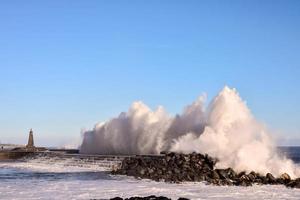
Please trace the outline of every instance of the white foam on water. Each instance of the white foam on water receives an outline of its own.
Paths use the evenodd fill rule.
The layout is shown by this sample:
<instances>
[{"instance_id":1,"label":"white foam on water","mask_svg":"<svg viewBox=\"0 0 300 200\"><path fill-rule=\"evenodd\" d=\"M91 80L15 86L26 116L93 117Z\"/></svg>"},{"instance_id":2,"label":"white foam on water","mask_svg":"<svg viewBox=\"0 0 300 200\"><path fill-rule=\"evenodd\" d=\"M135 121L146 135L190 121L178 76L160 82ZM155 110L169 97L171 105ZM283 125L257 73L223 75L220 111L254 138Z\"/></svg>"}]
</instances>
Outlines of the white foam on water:
<instances>
[{"instance_id":1,"label":"white foam on water","mask_svg":"<svg viewBox=\"0 0 300 200\"><path fill-rule=\"evenodd\" d=\"M30 200L33 199L53 199L57 200L64 199L76 199L80 200L87 199L107 199L118 196L125 198L135 196L147 196L151 195L164 196L174 199L181 197L192 199L272 199L300 199L300 190L296 189L289 189L281 185L276 186L270 185L265 185L261 186L255 185L251 187L219 186L206 185L205 183L191 183L173 184L161 182L156 182L149 180L139 180L131 177L123 176L114 176L110 175L106 172L101 172L101 168L87 168L83 165L74 166L74 161L64 160L52 162L51 160L46 161L40 158L36 159L21 162L0 162L0 199ZM60 178L43 178L43 173L36 177L33 173L48 172L55 177L56 173ZM79 179L73 172L84 172L92 173L81 175ZM12 174L17 172L14 178L7 178L10 173L10 169ZM100 173L99 177L94 179L92 176L96 176ZM67 163L73 163L71 166ZM64 171L63 175L59 174ZM107 171L107 168L102 169ZM29 178L25 175L28 174ZM22 173L20 176L18 173Z\"/></svg>"},{"instance_id":2,"label":"white foam on water","mask_svg":"<svg viewBox=\"0 0 300 200\"><path fill-rule=\"evenodd\" d=\"M216 186L206 185L203 183L195 183L173 184L143 180L137 180L129 178L119 177L120 178L109 180L87 180L67 181L63 180L55 181L48 181L36 180L32 181L26 180L22 180L17 182L13 181L5 181L0 182L0 193L1 199L13 199L17 200L30 199L84 199L107 199L118 196L125 198L125 197L140 196L147 196L151 195L164 196L174 199L181 197L192 199L245 199L249 200L254 199L284 199L295 200L300 198L300 192L296 189L288 189L283 186L271 186L267 185L263 186L242 187L230 186Z\"/></svg>"},{"instance_id":3,"label":"white foam on water","mask_svg":"<svg viewBox=\"0 0 300 200\"><path fill-rule=\"evenodd\" d=\"M56 173L65 172L77 172L100 171L108 171L112 169L112 168L120 163L120 161L115 161L103 159L103 160L92 161L88 160L73 158L66 158L62 159L57 157L45 157L41 156L33 159L27 159L22 161L10 162L0 162L0 168L11 168L20 169L37 172L58 172Z\"/></svg>"}]
</instances>

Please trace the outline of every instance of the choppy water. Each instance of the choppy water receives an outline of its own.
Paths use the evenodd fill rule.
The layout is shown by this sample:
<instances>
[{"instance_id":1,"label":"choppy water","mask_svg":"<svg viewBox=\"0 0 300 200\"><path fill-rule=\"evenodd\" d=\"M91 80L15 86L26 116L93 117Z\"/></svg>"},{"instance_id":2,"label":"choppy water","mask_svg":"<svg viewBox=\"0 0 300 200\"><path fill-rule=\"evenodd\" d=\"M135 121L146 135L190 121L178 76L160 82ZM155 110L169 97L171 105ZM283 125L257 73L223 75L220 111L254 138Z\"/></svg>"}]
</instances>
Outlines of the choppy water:
<instances>
[{"instance_id":1,"label":"choppy water","mask_svg":"<svg viewBox=\"0 0 300 200\"><path fill-rule=\"evenodd\" d=\"M300 146L295 146L293 147L279 147L279 151L286 155L287 157L291 159L296 163L300 163Z\"/></svg>"},{"instance_id":2,"label":"choppy water","mask_svg":"<svg viewBox=\"0 0 300 200\"><path fill-rule=\"evenodd\" d=\"M39 157L37 158L14 162L0 162L0 199L96 199L106 199L117 196L126 197L134 196L161 195L167 196L175 199L179 197L184 197L192 199L300 199L300 190L296 189L289 189L283 186L263 186L243 187L213 186L200 183L171 184L146 180L137 180L133 178L122 176L112 176L107 172L111 166L119 161L103 160L92 162L79 161L72 158L63 159L54 157ZM297 162L300 162L300 147L295 148L281 148L282 151Z\"/></svg>"}]
</instances>

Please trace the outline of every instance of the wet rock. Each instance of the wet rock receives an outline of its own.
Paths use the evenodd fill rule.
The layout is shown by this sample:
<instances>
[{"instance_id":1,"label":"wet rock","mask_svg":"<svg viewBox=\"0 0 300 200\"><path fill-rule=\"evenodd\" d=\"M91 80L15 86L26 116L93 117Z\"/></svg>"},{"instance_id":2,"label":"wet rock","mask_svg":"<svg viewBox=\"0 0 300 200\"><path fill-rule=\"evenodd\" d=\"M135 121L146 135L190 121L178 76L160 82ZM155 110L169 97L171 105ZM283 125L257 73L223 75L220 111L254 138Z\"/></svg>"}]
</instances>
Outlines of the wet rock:
<instances>
[{"instance_id":1,"label":"wet rock","mask_svg":"<svg viewBox=\"0 0 300 200\"><path fill-rule=\"evenodd\" d=\"M244 175L246 175L246 172L243 171L239 173L238 176L239 178L243 176Z\"/></svg>"},{"instance_id":2,"label":"wet rock","mask_svg":"<svg viewBox=\"0 0 300 200\"><path fill-rule=\"evenodd\" d=\"M211 174L211 178L214 179L220 179L219 173L215 170L213 170Z\"/></svg>"},{"instance_id":3,"label":"wet rock","mask_svg":"<svg viewBox=\"0 0 300 200\"><path fill-rule=\"evenodd\" d=\"M225 169L218 169L216 170L218 174L221 179L225 179L228 178L227 171L226 173Z\"/></svg>"},{"instance_id":4,"label":"wet rock","mask_svg":"<svg viewBox=\"0 0 300 200\"><path fill-rule=\"evenodd\" d=\"M270 184L268 182L268 178L265 176L259 176L259 180L260 179L262 184Z\"/></svg>"},{"instance_id":5,"label":"wet rock","mask_svg":"<svg viewBox=\"0 0 300 200\"><path fill-rule=\"evenodd\" d=\"M230 178L231 179L235 179L237 175L232 168L228 168L226 169L218 169L216 170L219 175L221 179L226 179Z\"/></svg>"},{"instance_id":6,"label":"wet rock","mask_svg":"<svg viewBox=\"0 0 300 200\"><path fill-rule=\"evenodd\" d=\"M227 174L230 179L235 179L237 177L237 173L231 168L227 168L226 170Z\"/></svg>"},{"instance_id":7,"label":"wet rock","mask_svg":"<svg viewBox=\"0 0 300 200\"><path fill-rule=\"evenodd\" d=\"M113 198L109 199L111 200L123 200L123 198L119 197L115 197Z\"/></svg>"},{"instance_id":8,"label":"wet rock","mask_svg":"<svg viewBox=\"0 0 300 200\"><path fill-rule=\"evenodd\" d=\"M141 169L143 168L139 169L139 174L143 176L144 174L145 176L145 169Z\"/></svg>"},{"instance_id":9,"label":"wet rock","mask_svg":"<svg viewBox=\"0 0 300 200\"><path fill-rule=\"evenodd\" d=\"M291 178L287 173L283 173L280 177L280 179L283 179L285 181L290 181L291 179Z\"/></svg>"},{"instance_id":10,"label":"wet rock","mask_svg":"<svg viewBox=\"0 0 300 200\"><path fill-rule=\"evenodd\" d=\"M151 195L153 196L143 197L132 197L123 199L119 197L113 198L110 200L170 200L172 199L165 197L161 196L157 196Z\"/></svg>"},{"instance_id":11,"label":"wet rock","mask_svg":"<svg viewBox=\"0 0 300 200\"><path fill-rule=\"evenodd\" d=\"M230 179L223 179L225 180L221 180L221 185L226 185L230 186L234 185L234 181L233 181Z\"/></svg>"},{"instance_id":12,"label":"wet rock","mask_svg":"<svg viewBox=\"0 0 300 200\"><path fill-rule=\"evenodd\" d=\"M289 183L291 181L291 177L286 173L282 174L278 179L277 177L276 181L279 185L280 184L285 184L285 185Z\"/></svg>"},{"instance_id":13,"label":"wet rock","mask_svg":"<svg viewBox=\"0 0 300 200\"><path fill-rule=\"evenodd\" d=\"M247 175L248 179L252 182L254 182L256 177L252 174L251 173Z\"/></svg>"},{"instance_id":14,"label":"wet rock","mask_svg":"<svg viewBox=\"0 0 300 200\"><path fill-rule=\"evenodd\" d=\"M292 180L288 183L286 185L287 187L294 188L300 188L300 178L294 180Z\"/></svg>"},{"instance_id":15,"label":"wet rock","mask_svg":"<svg viewBox=\"0 0 300 200\"><path fill-rule=\"evenodd\" d=\"M240 181L244 181L248 182L251 181L249 177L248 176L244 174L245 175L242 175L239 179Z\"/></svg>"},{"instance_id":16,"label":"wet rock","mask_svg":"<svg viewBox=\"0 0 300 200\"><path fill-rule=\"evenodd\" d=\"M196 153L188 154L183 154L168 152L159 156L140 156L125 158L119 168L113 171L112 174L117 174L133 176L137 178L142 178L151 179L155 181L162 181L174 183L186 182L187 181L192 182L196 181L197 182L204 181L209 184L220 185L226 185L249 186L253 184L283 184L292 188L300 188L300 179L291 180L291 177L285 173L276 179L273 175L269 173L264 176L252 171L248 174L245 172L236 173L232 168L222 169L215 169L215 165L218 160L206 155Z\"/></svg>"},{"instance_id":17,"label":"wet rock","mask_svg":"<svg viewBox=\"0 0 300 200\"><path fill-rule=\"evenodd\" d=\"M245 187L252 186L252 183L245 181L241 181L237 182L236 186L237 184L237 186L241 186Z\"/></svg>"},{"instance_id":18,"label":"wet rock","mask_svg":"<svg viewBox=\"0 0 300 200\"><path fill-rule=\"evenodd\" d=\"M269 184L275 184L277 182L275 177L270 173L267 173L266 176L267 180Z\"/></svg>"},{"instance_id":19,"label":"wet rock","mask_svg":"<svg viewBox=\"0 0 300 200\"><path fill-rule=\"evenodd\" d=\"M181 172L178 168L174 168L173 172L176 174L180 174Z\"/></svg>"}]
</instances>

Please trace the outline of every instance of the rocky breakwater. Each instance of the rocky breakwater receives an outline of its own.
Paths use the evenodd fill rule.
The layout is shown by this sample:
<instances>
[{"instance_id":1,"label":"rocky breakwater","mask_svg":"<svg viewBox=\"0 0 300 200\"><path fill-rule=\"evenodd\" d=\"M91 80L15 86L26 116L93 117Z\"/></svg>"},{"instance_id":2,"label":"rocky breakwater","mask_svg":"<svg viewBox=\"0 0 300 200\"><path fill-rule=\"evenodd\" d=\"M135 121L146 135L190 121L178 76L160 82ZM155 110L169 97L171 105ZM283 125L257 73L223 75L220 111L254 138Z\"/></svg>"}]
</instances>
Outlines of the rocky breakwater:
<instances>
[{"instance_id":1,"label":"rocky breakwater","mask_svg":"<svg viewBox=\"0 0 300 200\"><path fill-rule=\"evenodd\" d=\"M161 181L177 183L184 182L205 182L209 184L220 185L250 186L253 184L282 184L292 188L300 188L300 178L292 180L286 172L279 177L275 178L272 174L268 173L266 175L262 175L253 171L249 173L243 172L235 172L232 168L222 169L215 169L216 159L206 155L194 153L190 154L167 153L162 156L152 157L140 156L125 158L120 167L112 172L112 174L126 175L144 179L151 179L157 181Z\"/></svg>"},{"instance_id":2,"label":"rocky breakwater","mask_svg":"<svg viewBox=\"0 0 300 200\"><path fill-rule=\"evenodd\" d=\"M118 197L112 198L109 200L170 200L172 199L162 196L157 196L151 195L153 196L141 197L136 197L124 198ZM178 198L178 200L188 200L190 199L184 198Z\"/></svg>"}]
</instances>

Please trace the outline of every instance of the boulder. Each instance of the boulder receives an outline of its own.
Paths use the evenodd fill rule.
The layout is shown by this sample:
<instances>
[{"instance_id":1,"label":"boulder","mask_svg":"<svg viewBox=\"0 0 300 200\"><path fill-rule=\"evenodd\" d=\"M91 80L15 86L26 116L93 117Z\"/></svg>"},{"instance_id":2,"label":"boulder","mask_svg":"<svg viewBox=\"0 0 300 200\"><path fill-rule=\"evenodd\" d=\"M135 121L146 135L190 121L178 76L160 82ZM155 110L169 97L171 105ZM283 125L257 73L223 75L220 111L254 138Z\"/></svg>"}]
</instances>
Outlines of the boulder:
<instances>
[{"instance_id":1,"label":"boulder","mask_svg":"<svg viewBox=\"0 0 300 200\"><path fill-rule=\"evenodd\" d=\"M226 171L229 178L234 179L237 177L237 173L231 168L227 168Z\"/></svg>"},{"instance_id":2,"label":"boulder","mask_svg":"<svg viewBox=\"0 0 300 200\"><path fill-rule=\"evenodd\" d=\"M125 158L119 168L114 169L111 174L117 174L133 176L137 178L144 178L151 179L155 181L162 181L174 183L178 183L187 181L192 182L197 181L195 182L205 181L209 184L222 185L250 186L253 184L282 184L292 188L300 188L300 179L292 180L290 176L286 173L282 174L277 180L271 173L267 173L265 177L253 171L248 174L245 172L236 173L232 168L220 169L215 169L215 165L218 160L206 155L196 153L188 154L182 154L170 152L158 156L138 156Z\"/></svg>"},{"instance_id":3,"label":"boulder","mask_svg":"<svg viewBox=\"0 0 300 200\"><path fill-rule=\"evenodd\" d=\"M243 171L239 173L238 172L238 176L237 174L238 178L239 178L243 176L244 175L246 175L246 173L247 172Z\"/></svg>"},{"instance_id":4,"label":"boulder","mask_svg":"<svg viewBox=\"0 0 300 200\"><path fill-rule=\"evenodd\" d=\"M292 178L288 175L290 174L284 173L280 176L280 179L283 179L285 181L290 181L291 179Z\"/></svg>"},{"instance_id":5,"label":"boulder","mask_svg":"<svg viewBox=\"0 0 300 200\"><path fill-rule=\"evenodd\" d=\"M228 178L228 175L225 169L218 169L216 170L218 174L221 179L225 179Z\"/></svg>"},{"instance_id":6,"label":"boulder","mask_svg":"<svg viewBox=\"0 0 300 200\"><path fill-rule=\"evenodd\" d=\"M235 179L237 175L232 168L228 168L226 169L218 169L216 170L219 175L221 179L226 179L230 178L231 179Z\"/></svg>"},{"instance_id":7,"label":"boulder","mask_svg":"<svg viewBox=\"0 0 300 200\"><path fill-rule=\"evenodd\" d=\"M294 180L292 180L288 183L286 185L287 187L294 188L300 188L300 178Z\"/></svg>"},{"instance_id":8,"label":"boulder","mask_svg":"<svg viewBox=\"0 0 300 200\"><path fill-rule=\"evenodd\" d=\"M241 181L245 181L247 182L251 181L249 177L245 174L243 175L238 179Z\"/></svg>"},{"instance_id":9,"label":"boulder","mask_svg":"<svg viewBox=\"0 0 300 200\"><path fill-rule=\"evenodd\" d=\"M153 196L143 197L133 197L127 198L124 200L170 200L172 199L165 197L161 196L157 196L151 195ZM120 200L119 198L118 200Z\"/></svg>"},{"instance_id":10,"label":"boulder","mask_svg":"<svg viewBox=\"0 0 300 200\"><path fill-rule=\"evenodd\" d=\"M111 200L123 200L123 198L119 197L115 197L113 198L109 199Z\"/></svg>"},{"instance_id":11,"label":"boulder","mask_svg":"<svg viewBox=\"0 0 300 200\"><path fill-rule=\"evenodd\" d=\"M251 173L247 175L248 179L252 182L254 182L256 178L253 174L252 175Z\"/></svg>"},{"instance_id":12,"label":"boulder","mask_svg":"<svg viewBox=\"0 0 300 200\"><path fill-rule=\"evenodd\" d=\"M214 179L220 179L220 177L218 171L214 170L213 170L211 174L211 178Z\"/></svg>"},{"instance_id":13,"label":"boulder","mask_svg":"<svg viewBox=\"0 0 300 200\"><path fill-rule=\"evenodd\" d=\"M267 173L266 176L268 183L269 184L275 184L277 182L275 177L270 173Z\"/></svg>"}]
</instances>

